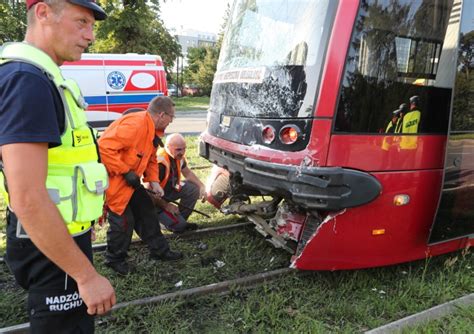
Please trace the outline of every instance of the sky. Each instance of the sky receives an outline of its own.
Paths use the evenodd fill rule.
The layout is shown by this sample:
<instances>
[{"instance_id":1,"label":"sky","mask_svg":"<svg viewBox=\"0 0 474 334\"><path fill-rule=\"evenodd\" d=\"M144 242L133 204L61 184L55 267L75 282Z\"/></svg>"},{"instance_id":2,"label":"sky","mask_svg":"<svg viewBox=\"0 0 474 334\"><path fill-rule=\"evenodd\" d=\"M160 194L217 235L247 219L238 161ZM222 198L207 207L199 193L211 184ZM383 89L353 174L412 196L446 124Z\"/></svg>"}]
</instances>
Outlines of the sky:
<instances>
[{"instance_id":1,"label":"sky","mask_svg":"<svg viewBox=\"0 0 474 334\"><path fill-rule=\"evenodd\" d=\"M160 5L161 17L168 29L175 29L178 34L180 30L187 29L195 29L203 32L218 33L223 22L225 11L229 2L231 6L233 2L232 0L168 0L165 2L160 1Z\"/></svg>"}]
</instances>

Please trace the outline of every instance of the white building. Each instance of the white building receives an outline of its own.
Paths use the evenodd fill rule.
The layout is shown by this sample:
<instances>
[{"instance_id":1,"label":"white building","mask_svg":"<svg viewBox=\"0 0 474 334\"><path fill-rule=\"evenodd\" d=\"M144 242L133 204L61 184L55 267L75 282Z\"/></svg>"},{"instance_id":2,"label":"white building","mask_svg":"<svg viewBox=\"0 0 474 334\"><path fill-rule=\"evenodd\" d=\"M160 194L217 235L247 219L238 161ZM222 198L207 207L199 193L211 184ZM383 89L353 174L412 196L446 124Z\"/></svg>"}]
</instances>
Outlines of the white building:
<instances>
[{"instance_id":1,"label":"white building","mask_svg":"<svg viewBox=\"0 0 474 334\"><path fill-rule=\"evenodd\" d=\"M190 29L185 29L180 31L177 35L178 41L182 48L183 56L187 56L188 48L193 47L214 46L217 42L217 35L214 33L206 32Z\"/></svg>"},{"instance_id":2,"label":"white building","mask_svg":"<svg viewBox=\"0 0 474 334\"><path fill-rule=\"evenodd\" d=\"M180 68L187 66L187 62L188 48L197 47L203 47L207 46L212 47L216 45L217 41L217 36L215 33L207 32L200 31L192 29L183 29L174 34L177 38L179 44L181 45L183 57L179 59L179 63ZM176 63L173 71L176 72ZM184 64L180 63L184 61Z\"/></svg>"}]
</instances>

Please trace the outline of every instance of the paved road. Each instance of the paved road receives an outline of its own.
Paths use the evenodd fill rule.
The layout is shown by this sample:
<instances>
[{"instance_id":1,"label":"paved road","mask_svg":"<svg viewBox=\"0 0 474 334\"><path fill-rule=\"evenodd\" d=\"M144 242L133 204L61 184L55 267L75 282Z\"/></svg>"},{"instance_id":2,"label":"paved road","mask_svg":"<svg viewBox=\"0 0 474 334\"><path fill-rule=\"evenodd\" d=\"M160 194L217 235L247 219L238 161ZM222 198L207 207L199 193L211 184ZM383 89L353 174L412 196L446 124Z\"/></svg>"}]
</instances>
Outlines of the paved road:
<instances>
[{"instance_id":1,"label":"paved road","mask_svg":"<svg viewBox=\"0 0 474 334\"><path fill-rule=\"evenodd\" d=\"M172 123L166 128L166 133L170 133L179 132L184 135L197 135L204 131L206 127L206 119L207 111L198 110L194 111L176 111L176 117Z\"/></svg>"}]
</instances>

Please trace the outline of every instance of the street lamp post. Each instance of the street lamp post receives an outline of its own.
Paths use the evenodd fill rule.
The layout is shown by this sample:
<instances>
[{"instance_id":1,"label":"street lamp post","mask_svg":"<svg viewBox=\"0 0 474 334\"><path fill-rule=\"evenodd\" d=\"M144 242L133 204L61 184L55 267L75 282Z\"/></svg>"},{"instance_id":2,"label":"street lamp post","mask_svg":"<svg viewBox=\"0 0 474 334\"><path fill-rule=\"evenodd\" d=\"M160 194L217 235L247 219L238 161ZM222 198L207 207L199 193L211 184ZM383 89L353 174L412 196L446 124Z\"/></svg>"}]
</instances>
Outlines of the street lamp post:
<instances>
[{"instance_id":1,"label":"street lamp post","mask_svg":"<svg viewBox=\"0 0 474 334\"><path fill-rule=\"evenodd\" d=\"M176 97L179 97L179 90L180 92L179 83L179 55L177 56L176 71L176 89L177 87Z\"/></svg>"}]
</instances>

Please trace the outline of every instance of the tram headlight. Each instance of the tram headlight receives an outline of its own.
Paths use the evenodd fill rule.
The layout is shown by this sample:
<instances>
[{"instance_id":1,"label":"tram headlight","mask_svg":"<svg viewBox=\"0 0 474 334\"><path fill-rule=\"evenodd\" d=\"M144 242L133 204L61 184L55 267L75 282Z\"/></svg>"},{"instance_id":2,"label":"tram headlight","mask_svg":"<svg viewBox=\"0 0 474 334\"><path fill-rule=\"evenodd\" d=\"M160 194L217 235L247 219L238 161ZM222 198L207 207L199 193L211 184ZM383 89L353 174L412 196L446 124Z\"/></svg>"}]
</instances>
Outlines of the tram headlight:
<instances>
[{"instance_id":1,"label":"tram headlight","mask_svg":"<svg viewBox=\"0 0 474 334\"><path fill-rule=\"evenodd\" d=\"M299 128L295 125L285 125L280 131L279 136L280 140L283 144L290 145L294 143L298 140L299 137L301 132Z\"/></svg>"},{"instance_id":2,"label":"tram headlight","mask_svg":"<svg viewBox=\"0 0 474 334\"><path fill-rule=\"evenodd\" d=\"M399 194L395 196L394 195L393 204L396 206L400 206L407 205L410 201L410 196L405 194Z\"/></svg>"},{"instance_id":3,"label":"tram headlight","mask_svg":"<svg viewBox=\"0 0 474 334\"><path fill-rule=\"evenodd\" d=\"M275 131L275 130L272 126L268 125L264 127L262 131L262 138L264 143L267 144L271 144L274 140L276 136Z\"/></svg>"}]
</instances>

